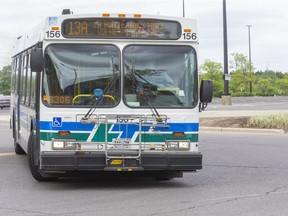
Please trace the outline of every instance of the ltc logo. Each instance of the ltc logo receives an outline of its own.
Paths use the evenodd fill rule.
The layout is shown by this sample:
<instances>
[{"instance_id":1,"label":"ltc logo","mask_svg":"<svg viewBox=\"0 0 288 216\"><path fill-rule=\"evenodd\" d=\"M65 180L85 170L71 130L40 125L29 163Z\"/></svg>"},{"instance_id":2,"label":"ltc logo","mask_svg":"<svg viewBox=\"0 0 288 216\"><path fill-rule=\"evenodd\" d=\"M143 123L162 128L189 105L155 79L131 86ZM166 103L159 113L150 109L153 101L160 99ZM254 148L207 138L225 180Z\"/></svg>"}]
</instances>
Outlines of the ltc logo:
<instances>
[{"instance_id":1,"label":"ltc logo","mask_svg":"<svg viewBox=\"0 0 288 216\"><path fill-rule=\"evenodd\" d=\"M52 126L55 127L62 127L62 118L60 117L53 117Z\"/></svg>"},{"instance_id":2,"label":"ltc logo","mask_svg":"<svg viewBox=\"0 0 288 216\"><path fill-rule=\"evenodd\" d=\"M109 132L110 133L119 133L119 137L117 138L132 138L139 133L140 127L139 129L139 125L123 124L114 124L111 128ZM148 132L150 128L150 126L142 126L141 129L142 132Z\"/></svg>"}]
</instances>

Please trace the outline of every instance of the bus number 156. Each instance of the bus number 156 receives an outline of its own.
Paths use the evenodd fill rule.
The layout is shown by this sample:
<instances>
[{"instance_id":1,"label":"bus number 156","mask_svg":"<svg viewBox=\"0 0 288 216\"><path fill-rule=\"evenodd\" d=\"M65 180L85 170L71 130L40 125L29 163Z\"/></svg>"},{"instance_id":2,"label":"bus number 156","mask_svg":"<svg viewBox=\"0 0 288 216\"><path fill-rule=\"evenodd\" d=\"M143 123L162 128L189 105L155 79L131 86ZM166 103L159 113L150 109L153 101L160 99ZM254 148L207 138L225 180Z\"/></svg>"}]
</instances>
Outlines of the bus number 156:
<instances>
[{"instance_id":1,"label":"bus number 156","mask_svg":"<svg viewBox=\"0 0 288 216\"><path fill-rule=\"evenodd\" d=\"M55 38L53 37L59 38L61 36L60 31L47 31L46 34L47 38Z\"/></svg>"},{"instance_id":2,"label":"bus number 156","mask_svg":"<svg viewBox=\"0 0 288 216\"><path fill-rule=\"evenodd\" d=\"M184 40L196 40L197 38L197 34L195 33L183 33Z\"/></svg>"}]
</instances>

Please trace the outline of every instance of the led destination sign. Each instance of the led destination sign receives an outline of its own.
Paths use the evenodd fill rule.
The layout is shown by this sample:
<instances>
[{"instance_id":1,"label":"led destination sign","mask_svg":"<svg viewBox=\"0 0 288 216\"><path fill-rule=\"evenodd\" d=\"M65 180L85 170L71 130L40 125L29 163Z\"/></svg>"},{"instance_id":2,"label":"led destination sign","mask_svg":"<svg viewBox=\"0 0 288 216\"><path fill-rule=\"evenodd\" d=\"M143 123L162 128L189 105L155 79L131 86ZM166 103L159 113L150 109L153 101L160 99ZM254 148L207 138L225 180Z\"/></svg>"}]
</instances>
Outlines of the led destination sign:
<instances>
[{"instance_id":1,"label":"led destination sign","mask_svg":"<svg viewBox=\"0 0 288 216\"><path fill-rule=\"evenodd\" d=\"M181 35L181 27L179 23L174 21L161 20L149 19L134 19L112 18L81 18L79 19L68 19L63 21L62 26L62 32L64 37L74 37L97 38L121 38L150 39L179 39Z\"/></svg>"}]
</instances>

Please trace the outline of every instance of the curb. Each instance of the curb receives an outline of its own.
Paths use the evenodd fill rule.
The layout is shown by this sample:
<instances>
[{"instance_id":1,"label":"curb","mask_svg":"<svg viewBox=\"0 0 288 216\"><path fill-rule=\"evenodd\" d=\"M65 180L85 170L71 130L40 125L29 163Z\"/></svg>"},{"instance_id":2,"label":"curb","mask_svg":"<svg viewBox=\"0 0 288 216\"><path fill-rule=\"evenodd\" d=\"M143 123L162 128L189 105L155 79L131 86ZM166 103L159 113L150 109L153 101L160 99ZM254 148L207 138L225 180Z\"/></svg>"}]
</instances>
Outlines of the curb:
<instances>
[{"instance_id":1,"label":"curb","mask_svg":"<svg viewBox=\"0 0 288 216\"><path fill-rule=\"evenodd\" d=\"M241 132L258 133L272 133L285 134L284 130L280 129L269 129L251 128L235 128L217 127L201 127L200 125L199 129L200 133L202 131L215 131L222 132L220 131L227 132Z\"/></svg>"}]
</instances>

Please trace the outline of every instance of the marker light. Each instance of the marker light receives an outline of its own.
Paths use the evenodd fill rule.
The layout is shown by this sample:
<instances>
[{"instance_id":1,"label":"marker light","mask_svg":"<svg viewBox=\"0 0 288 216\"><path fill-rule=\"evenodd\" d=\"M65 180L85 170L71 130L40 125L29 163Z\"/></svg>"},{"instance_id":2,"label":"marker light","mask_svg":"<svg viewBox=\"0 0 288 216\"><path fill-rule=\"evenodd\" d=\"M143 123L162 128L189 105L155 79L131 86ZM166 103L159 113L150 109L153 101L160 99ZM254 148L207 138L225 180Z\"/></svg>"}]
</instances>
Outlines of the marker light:
<instances>
[{"instance_id":1,"label":"marker light","mask_svg":"<svg viewBox=\"0 0 288 216\"><path fill-rule=\"evenodd\" d=\"M184 132L174 132L171 134L175 137L183 137L185 135Z\"/></svg>"},{"instance_id":2,"label":"marker light","mask_svg":"<svg viewBox=\"0 0 288 216\"><path fill-rule=\"evenodd\" d=\"M58 135L63 137L70 136L71 132L69 131L58 131Z\"/></svg>"},{"instance_id":3,"label":"marker light","mask_svg":"<svg viewBox=\"0 0 288 216\"><path fill-rule=\"evenodd\" d=\"M121 18L125 18L126 16L126 14L118 14L118 17Z\"/></svg>"},{"instance_id":4,"label":"marker light","mask_svg":"<svg viewBox=\"0 0 288 216\"><path fill-rule=\"evenodd\" d=\"M143 16L140 14L134 14L134 18L141 18Z\"/></svg>"}]
</instances>

